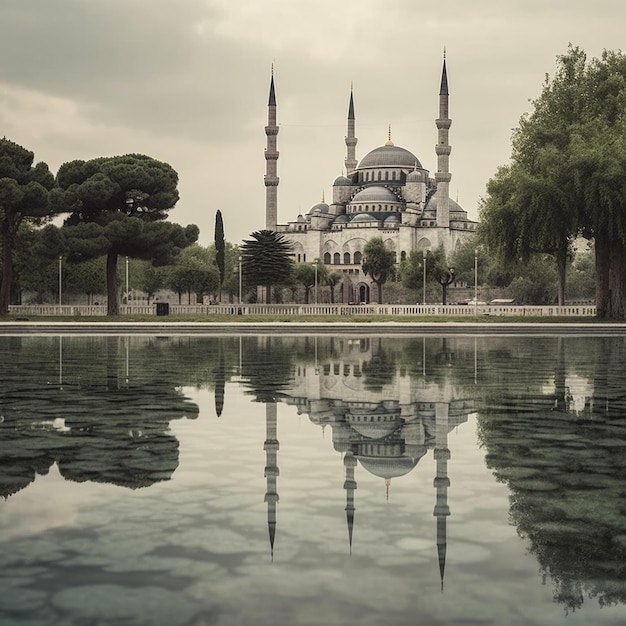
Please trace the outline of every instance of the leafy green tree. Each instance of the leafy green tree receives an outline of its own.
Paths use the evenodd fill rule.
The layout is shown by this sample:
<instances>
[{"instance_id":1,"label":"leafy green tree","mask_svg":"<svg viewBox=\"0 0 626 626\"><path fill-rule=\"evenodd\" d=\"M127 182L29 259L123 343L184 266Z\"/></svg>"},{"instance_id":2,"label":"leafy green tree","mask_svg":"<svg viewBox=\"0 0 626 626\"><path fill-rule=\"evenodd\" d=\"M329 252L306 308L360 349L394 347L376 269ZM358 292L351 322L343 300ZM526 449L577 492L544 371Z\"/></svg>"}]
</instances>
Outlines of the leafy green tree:
<instances>
[{"instance_id":1,"label":"leafy green tree","mask_svg":"<svg viewBox=\"0 0 626 626\"><path fill-rule=\"evenodd\" d=\"M106 270L108 315L116 315L119 311L118 277L117 266L119 255L152 261L154 265L167 265L182 249L197 240L198 228L194 224L186 227L164 221L178 200L178 176L171 166L145 155L131 154L123 156L97 158L89 161L74 161L63 164L56 175L60 193L55 196L55 207L71 214L65 221L64 230L70 261L78 262L106 254Z\"/></svg>"},{"instance_id":2,"label":"leafy green tree","mask_svg":"<svg viewBox=\"0 0 626 626\"><path fill-rule=\"evenodd\" d=\"M148 302L149 303L158 291L165 287L167 283L167 277L168 267L156 267L149 263L142 263L142 265L137 284L139 289L147 294Z\"/></svg>"},{"instance_id":3,"label":"leafy green tree","mask_svg":"<svg viewBox=\"0 0 626 626\"><path fill-rule=\"evenodd\" d=\"M205 248L197 244L192 244L180 253L171 267L169 273L169 285L179 296L179 303L182 293L188 293L188 303L191 304L191 294L195 292L197 300L201 301L203 295L215 294L219 288L219 276L215 263L214 248Z\"/></svg>"},{"instance_id":4,"label":"leafy green tree","mask_svg":"<svg viewBox=\"0 0 626 626\"><path fill-rule=\"evenodd\" d=\"M558 57L555 75L545 81L541 95L533 102L534 112L523 117L514 133L511 164L499 170L487 186L488 195L481 210L481 229L495 251L510 259L527 259L531 253L548 252L556 256L559 273L559 303L564 300L566 263L571 254L571 242L578 233L594 239L596 259L596 300L598 316L603 318L626 319L626 56L619 52L605 51L601 58L588 62L585 52L571 45L566 54Z\"/></svg>"},{"instance_id":5,"label":"leafy green tree","mask_svg":"<svg viewBox=\"0 0 626 626\"><path fill-rule=\"evenodd\" d=\"M2 252L2 272L0 286L0 315L6 315L9 307L13 274L13 258L18 230L23 221L40 223L51 214L49 199L49 192L54 185L54 178L45 163L40 162L33 166L34 154L21 146L3 137L0 141L0 245Z\"/></svg>"},{"instance_id":6,"label":"leafy green tree","mask_svg":"<svg viewBox=\"0 0 626 626\"><path fill-rule=\"evenodd\" d=\"M265 286L268 302L271 301L272 285L289 285L291 278L293 265L291 243L282 235L272 230L261 230L251 234L252 239L244 241L241 251L242 257L244 282L250 286Z\"/></svg>"},{"instance_id":7,"label":"leafy green tree","mask_svg":"<svg viewBox=\"0 0 626 626\"><path fill-rule=\"evenodd\" d=\"M342 282L343 278L343 274L338 271L329 271L326 276L324 282L330 289L330 302L335 304L335 287Z\"/></svg>"},{"instance_id":8,"label":"leafy green tree","mask_svg":"<svg viewBox=\"0 0 626 626\"><path fill-rule=\"evenodd\" d=\"M382 302L382 287L392 272L395 264L395 254L390 250L386 248L382 238L376 237L367 242L364 248L364 258L362 268L365 275L369 275L377 287L378 294L377 299L380 305Z\"/></svg>"},{"instance_id":9,"label":"leafy green tree","mask_svg":"<svg viewBox=\"0 0 626 626\"><path fill-rule=\"evenodd\" d=\"M310 296L310 290L313 286L315 281L315 269L311 264L302 262L294 264L293 274L293 278L296 283L300 283L305 289L305 304L309 304Z\"/></svg>"},{"instance_id":10,"label":"leafy green tree","mask_svg":"<svg viewBox=\"0 0 626 626\"><path fill-rule=\"evenodd\" d=\"M431 276L442 288L442 304L447 305L447 287L454 282L456 275L456 268L449 262L442 245L433 251L429 251L426 259L430 258L430 265L429 272Z\"/></svg>"},{"instance_id":11,"label":"leafy green tree","mask_svg":"<svg viewBox=\"0 0 626 626\"><path fill-rule=\"evenodd\" d=\"M219 299L221 302L221 294L225 276L225 250L224 229L221 211L218 209L216 213L214 238L215 240L215 246L216 254L215 261L219 274Z\"/></svg>"}]
</instances>

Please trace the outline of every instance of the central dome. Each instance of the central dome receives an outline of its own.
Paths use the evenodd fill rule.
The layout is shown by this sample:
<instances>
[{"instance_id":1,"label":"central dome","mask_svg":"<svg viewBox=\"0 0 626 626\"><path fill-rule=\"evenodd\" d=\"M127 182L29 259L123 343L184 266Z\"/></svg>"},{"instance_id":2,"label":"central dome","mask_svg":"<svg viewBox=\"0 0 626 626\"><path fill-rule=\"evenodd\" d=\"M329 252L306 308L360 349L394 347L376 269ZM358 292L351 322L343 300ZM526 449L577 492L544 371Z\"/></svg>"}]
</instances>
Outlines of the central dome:
<instances>
[{"instance_id":1,"label":"central dome","mask_svg":"<svg viewBox=\"0 0 626 626\"><path fill-rule=\"evenodd\" d=\"M359 170L367 168L392 167L398 167L412 170L416 168L421 169L422 167L417 157L408 150L399 146L393 145L385 145L374 149L367 154L360 162L357 168Z\"/></svg>"}]
</instances>

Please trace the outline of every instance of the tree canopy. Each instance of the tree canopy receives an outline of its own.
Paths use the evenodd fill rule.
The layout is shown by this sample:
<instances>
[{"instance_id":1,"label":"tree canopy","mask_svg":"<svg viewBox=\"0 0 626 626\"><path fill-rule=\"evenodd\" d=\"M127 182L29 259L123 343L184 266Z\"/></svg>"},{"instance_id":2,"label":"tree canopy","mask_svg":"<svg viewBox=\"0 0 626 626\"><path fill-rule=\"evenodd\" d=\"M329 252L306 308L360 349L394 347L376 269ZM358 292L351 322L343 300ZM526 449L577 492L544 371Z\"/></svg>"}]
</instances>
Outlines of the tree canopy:
<instances>
[{"instance_id":1,"label":"tree canopy","mask_svg":"<svg viewBox=\"0 0 626 626\"><path fill-rule=\"evenodd\" d=\"M178 200L178 176L170 165L141 154L129 154L122 156L97 158L89 161L76 160L62 165L56 176L59 191L53 201L58 210L70 213L64 224L65 239L70 261L78 262L106 254L106 264L108 315L116 315L119 309L119 298L117 280L117 261L119 255L152 261L156 265L166 265L184 248L194 242L198 236L198 228L194 225L185 227L164 221Z\"/></svg>"},{"instance_id":2,"label":"tree canopy","mask_svg":"<svg viewBox=\"0 0 626 626\"><path fill-rule=\"evenodd\" d=\"M595 241L596 265L596 300L598 316L603 318L626 319L626 57L620 52L605 51L600 58L588 61L585 52L571 45L566 54L558 57L555 76L546 78L541 95L533 103L533 112L522 117L513 134L513 146L510 165L502 166L488 184L486 198L481 208L479 233L489 246L506 260L527 259L532 253L547 252L556 256L559 273L559 303L563 302L565 290L565 270L572 240L580 234Z\"/></svg>"},{"instance_id":3,"label":"tree canopy","mask_svg":"<svg viewBox=\"0 0 626 626\"><path fill-rule=\"evenodd\" d=\"M369 275L377 287L378 294L377 298L380 305L382 302L382 286L387 280L395 265L395 253L391 250L387 249L381 237L376 237L367 242L364 248L364 259L362 269L365 275Z\"/></svg>"},{"instance_id":4,"label":"tree canopy","mask_svg":"<svg viewBox=\"0 0 626 626\"><path fill-rule=\"evenodd\" d=\"M0 243L2 251L2 274L0 286L0 315L7 315L9 306L13 273L13 256L19 227L25 221L40 222L51 213L49 201L49 192L54 184L54 178L45 163L41 162L34 165L34 153L3 137L0 141Z\"/></svg>"}]
</instances>

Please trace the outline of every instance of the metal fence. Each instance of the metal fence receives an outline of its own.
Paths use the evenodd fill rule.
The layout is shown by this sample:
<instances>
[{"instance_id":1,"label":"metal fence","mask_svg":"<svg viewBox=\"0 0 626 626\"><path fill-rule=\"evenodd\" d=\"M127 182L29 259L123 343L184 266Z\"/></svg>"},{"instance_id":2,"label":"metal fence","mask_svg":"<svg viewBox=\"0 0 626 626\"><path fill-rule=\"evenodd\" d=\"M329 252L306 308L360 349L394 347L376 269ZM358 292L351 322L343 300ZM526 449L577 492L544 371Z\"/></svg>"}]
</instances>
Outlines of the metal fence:
<instances>
[{"instance_id":1,"label":"metal fence","mask_svg":"<svg viewBox=\"0 0 626 626\"><path fill-rule=\"evenodd\" d=\"M205 316L220 315L325 316L475 316L479 315L490 316L591 317L596 315L596 305L547 306L485 305L420 305L376 304L366 305L320 304L316 305L288 304L179 305L174 304L157 303L150 305L120 305L119 310L120 315L144 315ZM18 317L39 316L65 316L69 317L96 316L106 316L107 310L106 305L10 305L9 313Z\"/></svg>"}]
</instances>

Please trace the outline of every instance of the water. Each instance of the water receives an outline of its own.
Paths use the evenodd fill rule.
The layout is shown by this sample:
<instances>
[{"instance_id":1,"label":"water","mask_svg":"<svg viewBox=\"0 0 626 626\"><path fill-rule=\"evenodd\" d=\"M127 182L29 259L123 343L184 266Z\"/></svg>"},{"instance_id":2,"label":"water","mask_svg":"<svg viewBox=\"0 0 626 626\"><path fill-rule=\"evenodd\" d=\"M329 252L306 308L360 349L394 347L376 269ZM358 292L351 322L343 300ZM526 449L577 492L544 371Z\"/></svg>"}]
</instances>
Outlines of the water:
<instances>
[{"instance_id":1,"label":"water","mask_svg":"<svg viewBox=\"0 0 626 626\"><path fill-rule=\"evenodd\" d=\"M626 341L625 337L373 337L355 337L138 337L0 337L0 624L202 625L561 624L623 624L626 620L626 393L624 384Z\"/></svg>"}]
</instances>

